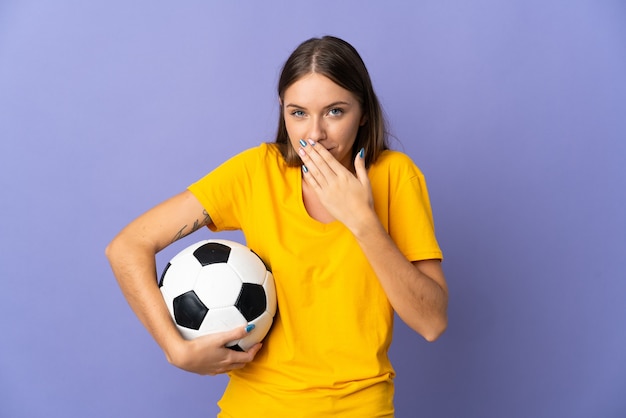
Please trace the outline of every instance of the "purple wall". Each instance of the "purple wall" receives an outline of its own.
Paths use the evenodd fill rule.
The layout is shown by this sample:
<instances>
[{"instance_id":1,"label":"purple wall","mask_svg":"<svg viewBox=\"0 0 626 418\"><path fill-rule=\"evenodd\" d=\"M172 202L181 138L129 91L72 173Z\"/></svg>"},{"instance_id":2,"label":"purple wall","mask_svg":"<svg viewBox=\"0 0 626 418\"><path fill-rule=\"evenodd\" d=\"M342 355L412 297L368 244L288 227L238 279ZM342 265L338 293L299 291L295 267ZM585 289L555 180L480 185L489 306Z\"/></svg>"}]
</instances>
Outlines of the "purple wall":
<instances>
[{"instance_id":1,"label":"purple wall","mask_svg":"<svg viewBox=\"0 0 626 418\"><path fill-rule=\"evenodd\" d=\"M364 56L401 148L419 164L427 176L451 294L449 330L438 342L428 345L399 322L391 354L397 369L397 417L626 417L626 196L626 8L622 1L422 1L365 5L359 1L327 3L229 2L184 1L28 2L5 0L0 5L0 177L1 189L0 262L0 417L129 417L214 416L225 377L199 377L173 369L127 307L102 254L107 241L132 217L181 189L233 154L272 137L277 113L274 89L280 67L293 47L308 37L330 33L350 40ZM213 235L205 230L158 256L160 265L187 243ZM227 238L241 240L239 234L223 234Z\"/></svg>"}]
</instances>

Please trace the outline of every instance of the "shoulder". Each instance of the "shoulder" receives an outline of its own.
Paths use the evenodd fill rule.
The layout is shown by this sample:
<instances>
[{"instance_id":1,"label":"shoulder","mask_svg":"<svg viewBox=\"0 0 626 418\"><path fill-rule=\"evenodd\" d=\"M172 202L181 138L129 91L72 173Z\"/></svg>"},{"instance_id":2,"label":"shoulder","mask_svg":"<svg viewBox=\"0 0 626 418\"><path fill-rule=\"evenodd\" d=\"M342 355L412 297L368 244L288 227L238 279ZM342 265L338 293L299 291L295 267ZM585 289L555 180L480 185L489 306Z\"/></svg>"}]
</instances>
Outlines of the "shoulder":
<instances>
[{"instance_id":1,"label":"shoulder","mask_svg":"<svg viewBox=\"0 0 626 418\"><path fill-rule=\"evenodd\" d=\"M280 156L280 153L277 148L276 144L263 142L256 146L248 148L240 152L232 157L231 159L259 159L276 158L276 156Z\"/></svg>"},{"instance_id":2,"label":"shoulder","mask_svg":"<svg viewBox=\"0 0 626 418\"><path fill-rule=\"evenodd\" d=\"M270 143L262 143L254 147L248 148L232 156L208 172L197 182L201 187L205 187L209 184L233 184L237 183L241 184L258 180L267 172L276 169L284 160L277 147Z\"/></svg>"},{"instance_id":3,"label":"shoulder","mask_svg":"<svg viewBox=\"0 0 626 418\"><path fill-rule=\"evenodd\" d=\"M370 167L370 175L375 176L384 175L396 177L424 177L420 169L408 155L402 152L393 150L385 150L379 157Z\"/></svg>"},{"instance_id":4,"label":"shoulder","mask_svg":"<svg viewBox=\"0 0 626 418\"><path fill-rule=\"evenodd\" d=\"M264 163L269 162L275 162L279 164L284 163L284 159L276 143L266 143L264 142L255 147L247 149L242 153L249 159L255 159Z\"/></svg>"},{"instance_id":5,"label":"shoulder","mask_svg":"<svg viewBox=\"0 0 626 418\"><path fill-rule=\"evenodd\" d=\"M233 156L220 165L223 167L229 167L233 169L242 169L246 171L253 171L279 165L283 159L276 145L272 143L261 143L260 145L246 149Z\"/></svg>"}]
</instances>

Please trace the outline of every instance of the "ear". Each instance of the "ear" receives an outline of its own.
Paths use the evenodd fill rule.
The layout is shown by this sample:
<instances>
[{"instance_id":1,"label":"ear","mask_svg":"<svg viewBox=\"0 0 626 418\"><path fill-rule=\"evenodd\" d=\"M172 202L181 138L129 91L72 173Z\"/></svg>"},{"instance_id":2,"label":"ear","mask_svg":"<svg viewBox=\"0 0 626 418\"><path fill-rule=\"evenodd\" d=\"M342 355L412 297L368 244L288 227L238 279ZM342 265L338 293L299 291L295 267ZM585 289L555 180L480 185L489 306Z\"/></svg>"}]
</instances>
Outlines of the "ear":
<instances>
[{"instance_id":1,"label":"ear","mask_svg":"<svg viewBox=\"0 0 626 418\"><path fill-rule=\"evenodd\" d=\"M367 115L364 114L361 118L359 126L363 126L368 122L368 118Z\"/></svg>"}]
</instances>

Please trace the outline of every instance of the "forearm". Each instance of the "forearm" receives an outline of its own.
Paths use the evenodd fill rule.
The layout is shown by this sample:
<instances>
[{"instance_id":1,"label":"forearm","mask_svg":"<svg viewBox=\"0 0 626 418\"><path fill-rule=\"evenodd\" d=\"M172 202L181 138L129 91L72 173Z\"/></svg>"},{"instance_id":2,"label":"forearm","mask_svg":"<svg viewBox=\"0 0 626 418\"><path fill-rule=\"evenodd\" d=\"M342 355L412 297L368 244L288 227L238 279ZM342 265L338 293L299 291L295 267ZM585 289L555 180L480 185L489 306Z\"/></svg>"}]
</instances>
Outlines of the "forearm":
<instances>
[{"instance_id":1,"label":"forearm","mask_svg":"<svg viewBox=\"0 0 626 418\"><path fill-rule=\"evenodd\" d=\"M438 260L419 262L415 265L406 259L379 221L374 212L372 211L364 215L362 219L350 226L351 230L377 276L391 304L396 312L405 323L429 341L433 341L441 335L447 326L447 288Z\"/></svg>"},{"instance_id":2,"label":"forearm","mask_svg":"<svg viewBox=\"0 0 626 418\"><path fill-rule=\"evenodd\" d=\"M106 250L106 254L121 290L131 308L144 326L163 350L170 361L171 354L175 348L175 343L182 339L175 326L168 311L157 285L155 256L156 250L143 243L128 237L122 233L111 242Z\"/></svg>"}]
</instances>

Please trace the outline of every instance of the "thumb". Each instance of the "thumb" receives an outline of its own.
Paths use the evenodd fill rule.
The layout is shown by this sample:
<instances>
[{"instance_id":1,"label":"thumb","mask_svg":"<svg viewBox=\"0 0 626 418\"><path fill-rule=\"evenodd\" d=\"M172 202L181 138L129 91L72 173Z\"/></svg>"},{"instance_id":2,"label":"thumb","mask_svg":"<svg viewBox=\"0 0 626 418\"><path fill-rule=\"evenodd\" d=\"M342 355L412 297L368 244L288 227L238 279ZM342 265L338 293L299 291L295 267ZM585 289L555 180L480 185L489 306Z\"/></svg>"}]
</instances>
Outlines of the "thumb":
<instances>
[{"instance_id":1,"label":"thumb","mask_svg":"<svg viewBox=\"0 0 626 418\"><path fill-rule=\"evenodd\" d=\"M221 340L224 347L228 343L232 341L238 340L243 338L251 332L255 328L254 324L250 324L248 325L234 328L234 329L221 333Z\"/></svg>"},{"instance_id":2,"label":"thumb","mask_svg":"<svg viewBox=\"0 0 626 418\"><path fill-rule=\"evenodd\" d=\"M364 148L361 149L357 154L355 158L354 164L356 175L360 182L366 185L369 181L367 174L367 170L365 166L364 152Z\"/></svg>"}]
</instances>

